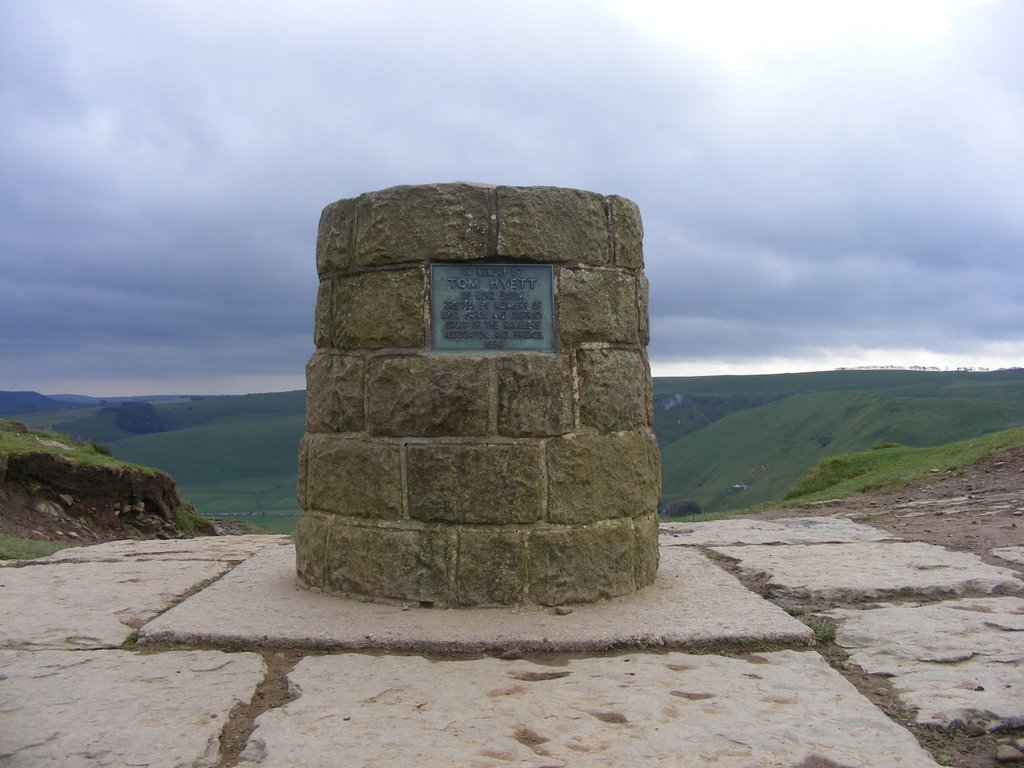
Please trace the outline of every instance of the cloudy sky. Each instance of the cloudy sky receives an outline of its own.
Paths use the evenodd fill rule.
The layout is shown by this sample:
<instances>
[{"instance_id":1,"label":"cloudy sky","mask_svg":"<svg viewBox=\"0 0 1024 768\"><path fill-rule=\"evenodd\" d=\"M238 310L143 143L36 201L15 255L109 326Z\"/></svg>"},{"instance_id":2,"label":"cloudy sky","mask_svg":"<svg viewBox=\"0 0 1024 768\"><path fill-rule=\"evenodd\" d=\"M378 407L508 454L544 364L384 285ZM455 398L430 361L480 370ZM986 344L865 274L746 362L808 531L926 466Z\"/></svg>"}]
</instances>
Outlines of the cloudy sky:
<instances>
[{"instance_id":1,"label":"cloudy sky","mask_svg":"<svg viewBox=\"0 0 1024 768\"><path fill-rule=\"evenodd\" d=\"M872 364L1005 367L1024 365L1024 5L1016 0L784 0L428 2L270 2L9 0L0 11L0 388L88 394L235 393L299 388L312 344L315 228L326 202L397 184L454 181L577 187L635 199L644 215L647 270L652 290L652 364L655 375L794 371Z\"/></svg>"}]
</instances>

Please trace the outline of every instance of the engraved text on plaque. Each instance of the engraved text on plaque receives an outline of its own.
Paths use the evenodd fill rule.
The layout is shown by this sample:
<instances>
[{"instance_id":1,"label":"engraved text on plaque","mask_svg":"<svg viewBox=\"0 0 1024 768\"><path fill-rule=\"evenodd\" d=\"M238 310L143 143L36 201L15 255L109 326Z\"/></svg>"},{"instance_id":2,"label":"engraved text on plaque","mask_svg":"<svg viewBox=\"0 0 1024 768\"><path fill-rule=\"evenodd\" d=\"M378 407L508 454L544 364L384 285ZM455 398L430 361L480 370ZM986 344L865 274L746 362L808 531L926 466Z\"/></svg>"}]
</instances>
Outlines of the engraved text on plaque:
<instances>
[{"instance_id":1,"label":"engraved text on plaque","mask_svg":"<svg viewBox=\"0 0 1024 768\"><path fill-rule=\"evenodd\" d=\"M433 350L468 351L487 351L508 350L554 352L553 270L551 265L475 263L471 264L431 264L431 292L430 296L432 343Z\"/></svg>"}]
</instances>

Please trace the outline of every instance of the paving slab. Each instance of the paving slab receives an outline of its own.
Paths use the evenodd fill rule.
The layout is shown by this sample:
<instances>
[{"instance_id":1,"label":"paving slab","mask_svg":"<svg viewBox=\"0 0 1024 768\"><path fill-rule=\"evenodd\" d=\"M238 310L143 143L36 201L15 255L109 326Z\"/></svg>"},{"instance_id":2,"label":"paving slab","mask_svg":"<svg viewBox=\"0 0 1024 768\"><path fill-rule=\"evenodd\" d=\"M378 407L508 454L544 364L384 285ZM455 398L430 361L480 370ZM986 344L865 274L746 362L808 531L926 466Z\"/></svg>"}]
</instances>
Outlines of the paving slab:
<instances>
[{"instance_id":1,"label":"paving slab","mask_svg":"<svg viewBox=\"0 0 1024 768\"><path fill-rule=\"evenodd\" d=\"M379 649L436 653L508 651L595 651L624 647L675 647L744 642L811 643L813 635L807 627L776 606L746 589L734 578L698 552L684 548L662 548L659 573L655 583L634 595L573 607L570 612L539 608L431 609L381 604L341 598L298 587L295 577L293 548L267 547L222 579L141 628L140 642L205 642L238 646L265 645L341 649Z\"/></svg>"},{"instance_id":2,"label":"paving slab","mask_svg":"<svg viewBox=\"0 0 1024 768\"><path fill-rule=\"evenodd\" d=\"M292 538L282 535L239 535L235 536L214 536L166 540L123 540L82 547L72 547L61 550L49 556L32 561L36 563L69 562L106 562L152 560L212 560L235 563L241 562L256 552L268 546L288 546Z\"/></svg>"},{"instance_id":3,"label":"paving slab","mask_svg":"<svg viewBox=\"0 0 1024 768\"><path fill-rule=\"evenodd\" d=\"M207 768L219 764L219 735L234 704L251 700L267 669L258 654L211 651L175 651L146 655L122 651L97 651L0 651L0 766L95 768L99 766L146 766L150 768Z\"/></svg>"},{"instance_id":4,"label":"paving slab","mask_svg":"<svg viewBox=\"0 0 1024 768\"><path fill-rule=\"evenodd\" d=\"M958 722L991 731L1024 727L1024 599L1010 596L960 599L930 604L885 605L864 610L836 609L827 614L839 620L836 643L851 651L850 660L868 672L887 675L905 705L917 709L917 722L946 727Z\"/></svg>"},{"instance_id":5,"label":"paving slab","mask_svg":"<svg viewBox=\"0 0 1024 768\"><path fill-rule=\"evenodd\" d=\"M343 655L304 658L289 675L290 688L300 695L295 701L260 716L239 764L245 768L334 768L343 754L347 764L428 768L434 766L646 766L714 765L723 768L817 766L925 768L937 765L908 732L891 722L814 652L781 651L738 658L678 653L634 653L623 656L579 658L552 665L494 659L431 662L420 657Z\"/></svg>"},{"instance_id":6,"label":"paving slab","mask_svg":"<svg viewBox=\"0 0 1024 768\"><path fill-rule=\"evenodd\" d=\"M741 570L750 574L768 574L769 586L792 597L836 601L876 600L902 596L933 599L974 593L1015 592L1024 589L1024 583L1012 569L989 565L972 553L954 551L921 542L882 542L878 543L816 544L781 546L758 545L713 547L714 551L738 561Z\"/></svg>"},{"instance_id":7,"label":"paving slab","mask_svg":"<svg viewBox=\"0 0 1024 768\"><path fill-rule=\"evenodd\" d=\"M888 540L894 538L887 532L840 517L823 516L780 519L771 521L766 520L732 519L694 523L677 522L661 524L660 529L662 545L689 545L704 546L754 544L782 544L868 542Z\"/></svg>"},{"instance_id":8,"label":"paving slab","mask_svg":"<svg viewBox=\"0 0 1024 768\"><path fill-rule=\"evenodd\" d=\"M129 561L113 562L59 563L0 569L0 647L68 649L118 648L133 631L165 609L191 589L205 581L219 576L230 567L229 563L204 560L156 560L144 562Z\"/></svg>"},{"instance_id":9,"label":"paving slab","mask_svg":"<svg viewBox=\"0 0 1024 768\"><path fill-rule=\"evenodd\" d=\"M991 554L1002 559L1020 564L1024 564L1024 546L1009 546L997 548L990 550Z\"/></svg>"}]
</instances>

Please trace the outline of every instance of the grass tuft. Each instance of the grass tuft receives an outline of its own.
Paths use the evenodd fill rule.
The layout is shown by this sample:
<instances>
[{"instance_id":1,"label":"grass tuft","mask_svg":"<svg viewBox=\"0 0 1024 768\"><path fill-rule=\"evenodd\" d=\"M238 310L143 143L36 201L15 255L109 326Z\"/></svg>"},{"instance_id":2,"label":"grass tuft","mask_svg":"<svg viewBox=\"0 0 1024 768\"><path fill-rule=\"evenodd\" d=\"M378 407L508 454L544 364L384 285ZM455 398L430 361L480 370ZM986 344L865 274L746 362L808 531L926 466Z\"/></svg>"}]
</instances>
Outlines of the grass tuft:
<instances>
[{"instance_id":1,"label":"grass tuft","mask_svg":"<svg viewBox=\"0 0 1024 768\"><path fill-rule=\"evenodd\" d=\"M122 650L130 650L134 649L138 642L139 636L139 631L136 629L129 634L120 646Z\"/></svg>"},{"instance_id":2,"label":"grass tuft","mask_svg":"<svg viewBox=\"0 0 1024 768\"><path fill-rule=\"evenodd\" d=\"M832 621L810 618L805 622L810 629L814 632L817 642L823 645L829 645L834 643L836 638L836 626Z\"/></svg>"},{"instance_id":3,"label":"grass tuft","mask_svg":"<svg viewBox=\"0 0 1024 768\"><path fill-rule=\"evenodd\" d=\"M174 522L177 527L185 537L193 537L201 534L208 533L211 529L211 524L206 518L196 511L193 505L187 501L182 501L180 505L174 510Z\"/></svg>"},{"instance_id":4,"label":"grass tuft","mask_svg":"<svg viewBox=\"0 0 1024 768\"><path fill-rule=\"evenodd\" d=\"M87 440L83 444L98 454L109 457L112 455L110 449L104 444L91 440Z\"/></svg>"}]
</instances>

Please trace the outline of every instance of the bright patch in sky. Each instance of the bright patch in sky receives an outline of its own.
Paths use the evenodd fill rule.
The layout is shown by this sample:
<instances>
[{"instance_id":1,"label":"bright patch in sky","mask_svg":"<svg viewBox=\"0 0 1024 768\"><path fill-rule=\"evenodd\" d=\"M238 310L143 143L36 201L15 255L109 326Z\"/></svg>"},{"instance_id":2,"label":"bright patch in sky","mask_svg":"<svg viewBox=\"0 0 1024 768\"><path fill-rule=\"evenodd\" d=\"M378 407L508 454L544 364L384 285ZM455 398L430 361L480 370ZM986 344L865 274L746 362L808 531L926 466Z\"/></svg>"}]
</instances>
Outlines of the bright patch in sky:
<instances>
[{"instance_id":1,"label":"bright patch in sky","mask_svg":"<svg viewBox=\"0 0 1024 768\"><path fill-rule=\"evenodd\" d=\"M1024 342L1007 344L995 344L961 355L942 354L931 350L916 348L871 349L847 348L820 348L815 354L802 357L776 355L759 357L755 356L741 360L705 359L694 361L681 361L651 360L652 376L687 376L742 375L809 372L845 368L907 368L918 367L945 370L967 369L980 370L995 370L1014 367L1024 367Z\"/></svg>"},{"instance_id":2,"label":"bright patch in sky","mask_svg":"<svg viewBox=\"0 0 1024 768\"><path fill-rule=\"evenodd\" d=\"M832 48L850 45L911 45L931 42L943 36L955 22L957 14L965 8L988 0L859 0L855 2L838 2L827 0L626 0L614 3L616 9L647 34L706 54L725 62L739 63L762 54L789 52L804 48Z\"/></svg>"}]
</instances>

